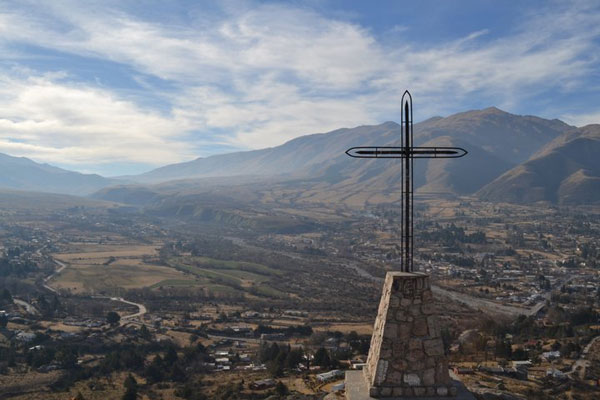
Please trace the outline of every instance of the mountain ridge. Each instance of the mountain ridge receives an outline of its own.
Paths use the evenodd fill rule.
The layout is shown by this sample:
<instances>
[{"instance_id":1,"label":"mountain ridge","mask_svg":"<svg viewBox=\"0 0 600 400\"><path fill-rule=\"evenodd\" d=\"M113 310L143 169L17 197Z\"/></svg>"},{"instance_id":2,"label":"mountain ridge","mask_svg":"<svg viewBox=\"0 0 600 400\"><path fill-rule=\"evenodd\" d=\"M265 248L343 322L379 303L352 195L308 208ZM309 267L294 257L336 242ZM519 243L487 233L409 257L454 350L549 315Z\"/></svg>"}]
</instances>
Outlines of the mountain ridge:
<instances>
[{"instance_id":1,"label":"mountain ridge","mask_svg":"<svg viewBox=\"0 0 600 400\"><path fill-rule=\"evenodd\" d=\"M44 163L38 163L26 157L15 157L4 153L0 153L0 188L51 193L59 193L73 195L87 195L109 185L116 184L117 180L103 177L97 174L84 174L60 168Z\"/></svg>"},{"instance_id":2,"label":"mountain ridge","mask_svg":"<svg viewBox=\"0 0 600 400\"><path fill-rule=\"evenodd\" d=\"M378 125L364 125L297 137L281 145L268 148L209 156L182 163L166 165L136 176L130 176L128 181L106 178L93 174L81 174L22 158L0 154L0 187L92 196L96 198L143 206L164 202L163 195L190 195L218 188L219 193L226 192L231 185L242 188L248 199L250 191L267 191L277 187L286 193L297 192L293 197L299 201L325 202L358 199L364 203L396 199L400 191L401 173L399 160L355 160L344 154L352 146L400 146L401 126L391 120ZM511 114L493 106L479 110L471 110L444 117L433 117L414 125L414 140L416 146L437 146L464 147L470 154L462 159L421 159L415 161L415 188L418 193L451 193L457 195L477 195L489 201L546 201L553 202L584 197L585 187L594 191L597 179L594 164L576 162L574 152L583 152L600 142L600 124L577 128L556 119L551 120L528 115ZM551 154L555 163L563 163L564 173L558 182L543 172L553 169L536 166ZM584 144L577 144L576 139L589 140ZM505 182L521 182L512 187ZM515 194L516 190L531 193Z\"/></svg>"},{"instance_id":3,"label":"mountain ridge","mask_svg":"<svg viewBox=\"0 0 600 400\"><path fill-rule=\"evenodd\" d=\"M483 200L517 203L523 203L546 202L560 204L581 204L600 203L600 158L596 155L600 154L600 124L592 124L566 132L561 136L555 139L539 151L528 161L506 172L479 190L477 194Z\"/></svg>"}]
</instances>

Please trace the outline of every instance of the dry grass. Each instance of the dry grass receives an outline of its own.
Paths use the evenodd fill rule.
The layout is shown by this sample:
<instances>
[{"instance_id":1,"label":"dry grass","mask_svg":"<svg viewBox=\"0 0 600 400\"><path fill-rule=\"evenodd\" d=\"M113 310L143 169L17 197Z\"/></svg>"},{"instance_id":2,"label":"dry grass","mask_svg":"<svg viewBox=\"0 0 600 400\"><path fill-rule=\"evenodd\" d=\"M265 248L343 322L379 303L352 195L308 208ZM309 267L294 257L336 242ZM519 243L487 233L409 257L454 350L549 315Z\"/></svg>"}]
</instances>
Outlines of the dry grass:
<instances>
[{"instance_id":1,"label":"dry grass","mask_svg":"<svg viewBox=\"0 0 600 400\"><path fill-rule=\"evenodd\" d=\"M52 255L57 259L68 263L68 267L49 283L53 288L66 290L77 294L97 292L120 288L130 289L148 287L165 280L181 280L190 279L183 273L169 267L147 264L142 260L146 257L155 257L157 253L157 246L151 245L88 245L84 246L75 246L72 252L59 253ZM107 263L113 257L114 261Z\"/></svg>"},{"instance_id":2,"label":"dry grass","mask_svg":"<svg viewBox=\"0 0 600 400\"><path fill-rule=\"evenodd\" d=\"M319 325L314 328L315 331L339 331L345 334L355 331L360 335L362 334L367 335L372 334L373 326L372 324L360 323L332 323L334 324Z\"/></svg>"}]
</instances>

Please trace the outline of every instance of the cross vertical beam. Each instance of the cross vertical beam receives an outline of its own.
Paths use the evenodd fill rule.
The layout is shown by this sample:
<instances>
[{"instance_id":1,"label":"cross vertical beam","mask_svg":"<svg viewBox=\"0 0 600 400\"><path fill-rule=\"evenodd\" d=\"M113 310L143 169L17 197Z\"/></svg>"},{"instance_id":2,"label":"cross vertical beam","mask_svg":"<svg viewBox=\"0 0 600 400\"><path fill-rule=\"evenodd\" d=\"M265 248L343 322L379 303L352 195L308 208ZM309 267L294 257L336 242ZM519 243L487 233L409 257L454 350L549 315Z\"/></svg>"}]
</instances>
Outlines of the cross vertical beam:
<instances>
[{"instance_id":1,"label":"cross vertical beam","mask_svg":"<svg viewBox=\"0 0 600 400\"><path fill-rule=\"evenodd\" d=\"M404 176L402 188L402 201L401 242L401 269L404 273L413 271L413 249L414 245L413 232L413 194L414 184L413 159L407 150L413 148L412 115L412 99L409 92L406 90L402 97L403 113L401 113L401 128L404 131L402 136L401 143L402 147L407 151L404 158L403 174Z\"/></svg>"},{"instance_id":2,"label":"cross vertical beam","mask_svg":"<svg viewBox=\"0 0 600 400\"><path fill-rule=\"evenodd\" d=\"M459 158L467 154L466 150L456 147L413 147L413 122L412 97L409 92L405 91L402 97L401 105L401 147L352 147L345 152L350 156L357 158L403 158L401 165L401 174L402 178L401 189L401 271L406 272L414 272L413 256L414 246L413 223L414 212L413 208L414 178L413 158Z\"/></svg>"}]
</instances>

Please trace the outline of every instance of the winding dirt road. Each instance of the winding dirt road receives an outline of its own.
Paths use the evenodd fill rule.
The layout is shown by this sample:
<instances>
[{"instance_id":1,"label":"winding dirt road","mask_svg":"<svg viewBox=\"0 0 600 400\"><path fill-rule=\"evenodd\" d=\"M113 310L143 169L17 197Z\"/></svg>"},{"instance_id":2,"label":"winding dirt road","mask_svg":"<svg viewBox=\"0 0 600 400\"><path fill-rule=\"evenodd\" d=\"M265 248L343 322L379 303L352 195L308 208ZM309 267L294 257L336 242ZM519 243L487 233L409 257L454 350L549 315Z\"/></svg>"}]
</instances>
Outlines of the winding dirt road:
<instances>
[{"instance_id":1,"label":"winding dirt road","mask_svg":"<svg viewBox=\"0 0 600 400\"><path fill-rule=\"evenodd\" d=\"M48 282L51 280L63 271L67 266L66 264L58 260L54 259L53 259L55 263L59 265L59 268L56 270L51 274L45 278L44 279L43 287L57 294L59 294L57 290L48 285Z\"/></svg>"},{"instance_id":2,"label":"winding dirt road","mask_svg":"<svg viewBox=\"0 0 600 400\"><path fill-rule=\"evenodd\" d=\"M139 310L135 313L127 315L121 317L121 321L127 321L136 318L141 317L147 313L147 308L142 304L129 301L121 297L95 296L92 297L97 298L103 298L121 302L130 305L136 306ZM44 279L43 287L51 291L56 294L59 294L56 289L48 285L49 282L63 271L68 265L54 258L54 262L59 265L58 269ZM24 307L26 304L31 307L28 303L22 302Z\"/></svg>"}]
</instances>

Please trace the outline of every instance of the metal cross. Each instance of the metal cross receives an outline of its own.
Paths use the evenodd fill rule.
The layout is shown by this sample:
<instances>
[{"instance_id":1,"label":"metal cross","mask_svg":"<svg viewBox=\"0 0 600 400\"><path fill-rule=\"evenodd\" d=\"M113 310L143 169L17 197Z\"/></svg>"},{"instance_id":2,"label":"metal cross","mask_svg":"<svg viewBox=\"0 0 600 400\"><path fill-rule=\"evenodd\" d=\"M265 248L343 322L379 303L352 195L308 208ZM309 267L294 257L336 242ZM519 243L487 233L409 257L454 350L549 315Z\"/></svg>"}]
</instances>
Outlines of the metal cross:
<instances>
[{"instance_id":1,"label":"metal cross","mask_svg":"<svg viewBox=\"0 0 600 400\"><path fill-rule=\"evenodd\" d=\"M403 177L401 203L402 214L401 221L401 271L406 272L413 272L413 250L414 246L413 227L413 158L459 158L467 154L467 150L456 147L413 147L413 131L412 98L407 89L402 96L401 137L401 147L352 147L345 152L350 156L357 158L404 158L401 171Z\"/></svg>"}]
</instances>

